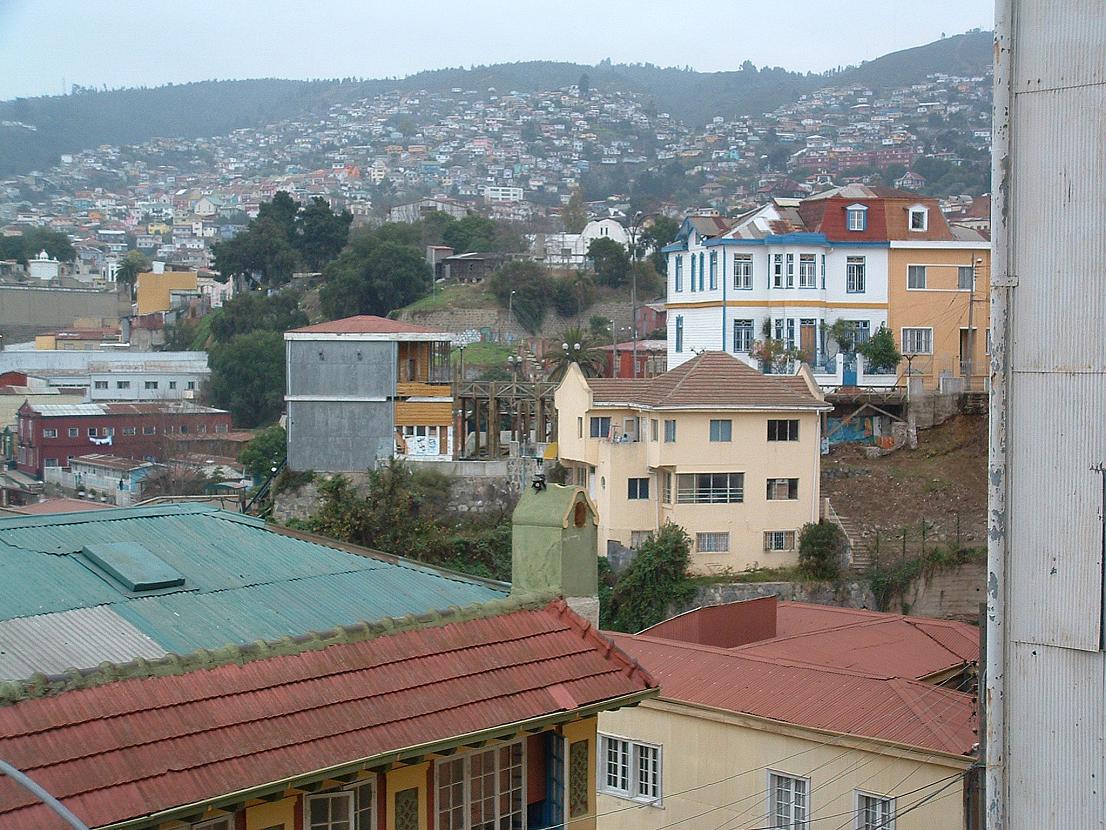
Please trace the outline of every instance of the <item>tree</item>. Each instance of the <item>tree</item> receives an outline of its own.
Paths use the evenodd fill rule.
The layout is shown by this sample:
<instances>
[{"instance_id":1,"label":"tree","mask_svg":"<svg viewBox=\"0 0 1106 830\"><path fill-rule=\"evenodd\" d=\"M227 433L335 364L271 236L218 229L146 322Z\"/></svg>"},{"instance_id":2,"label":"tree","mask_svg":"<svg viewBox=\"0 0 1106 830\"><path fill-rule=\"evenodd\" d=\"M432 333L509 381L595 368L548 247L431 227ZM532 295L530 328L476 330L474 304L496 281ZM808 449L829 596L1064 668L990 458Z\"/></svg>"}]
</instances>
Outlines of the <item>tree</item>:
<instances>
[{"instance_id":1,"label":"tree","mask_svg":"<svg viewBox=\"0 0 1106 830\"><path fill-rule=\"evenodd\" d=\"M501 308L510 309L516 321L530 332L536 332L541 325L552 299L553 291L552 279L544 267L533 262L516 261L508 263L492 275L489 285Z\"/></svg>"},{"instance_id":2,"label":"tree","mask_svg":"<svg viewBox=\"0 0 1106 830\"><path fill-rule=\"evenodd\" d=\"M641 545L631 563L621 575L611 594L611 626L615 631L638 632L663 620L669 607L685 605L695 594L694 584L688 579L687 572L690 562L690 538L681 526L668 522L658 531L650 535Z\"/></svg>"},{"instance_id":3,"label":"tree","mask_svg":"<svg viewBox=\"0 0 1106 830\"><path fill-rule=\"evenodd\" d=\"M579 96L584 99L590 98L590 79L588 73L584 72L580 77L577 84L579 92Z\"/></svg>"},{"instance_id":4,"label":"tree","mask_svg":"<svg viewBox=\"0 0 1106 830\"><path fill-rule=\"evenodd\" d=\"M586 377L596 377L601 375L605 362L605 355L593 338L580 326L573 326L563 331L559 339L555 340L550 350L552 354L552 364L550 380L557 381L563 378L571 364L576 363Z\"/></svg>"},{"instance_id":5,"label":"tree","mask_svg":"<svg viewBox=\"0 0 1106 830\"><path fill-rule=\"evenodd\" d=\"M278 424L274 425L260 431L253 438L239 453L238 461L242 463L246 472L256 481L261 481L268 477L274 467L279 466L286 456L287 446L286 430Z\"/></svg>"},{"instance_id":6,"label":"tree","mask_svg":"<svg viewBox=\"0 0 1106 830\"><path fill-rule=\"evenodd\" d=\"M403 246L391 241L379 242L373 233L357 235L344 252L324 269L325 283L320 291L320 299L324 314L330 319L359 314L385 315L418 299L429 291L432 284L432 271L422 255L414 248Z\"/></svg>"},{"instance_id":7,"label":"tree","mask_svg":"<svg viewBox=\"0 0 1106 830\"><path fill-rule=\"evenodd\" d=\"M573 190L567 205L562 209L562 219L566 233L580 233L587 224L587 214L582 191L579 187Z\"/></svg>"},{"instance_id":8,"label":"tree","mask_svg":"<svg viewBox=\"0 0 1106 830\"><path fill-rule=\"evenodd\" d=\"M857 351L865 357L870 370L889 372L894 371L903 358L896 346L892 332L882 325L866 342L859 345Z\"/></svg>"},{"instance_id":9,"label":"tree","mask_svg":"<svg viewBox=\"0 0 1106 830\"><path fill-rule=\"evenodd\" d=\"M271 201L260 205L257 220L259 222L269 220L282 229L286 238L291 238L294 234L296 218L300 209L300 204L296 201L285 191L278 191Z\"/></svg>"},{"instance_id":10,"label":"tree","mask_svg":"<svg viewBox=\"0 0 1106 830\"><path fill-rule=\"evenodd\" d=\"M494 221L478 214L471 213L444 228L442 235L444 243L454 249L455 253L496 250L497 227Z\"/></svg>"},{"instance_id":11,"label":"tree","mask_svg":"<svg viewBox=\"0 0 1106 830\"><path fill-rule=\"evenodd\" d=\"M215 268L223 279L233 278L240 281L250 279L268 287L276 287L287 283L300 263L299 253L291 246L288 233L279 215L269 215L255 220L246 229L231 239L212 245Z\"/></svg>"},{"instance_id":12,"label":"tree","mask_svg":"<svg viewBox=\"0 0 1106 830\"><path fill-rule=\"evenodd\" d=\"M801 529L799 543L799 570L805 576L812 579L835 579L840 573L840 568L846 554L847 540L841 529L834 523L824 521L816 524L808 523Z\"/></svg>"},{"instance_id":13,"label":"tree","mask_svg":"<svg viewBox=\"0 0 1106 830\"><path fill-rule=\"evenodd\" d=\"M28 259L36 256L44 249L48 256L61 262L70 262L76 259L76 252L68 238L65 234L45 228L34 227L28 229L21 235L0 238L0 259L14 259L26 266Z\"/></svg>"},{"instance_id":14,"label":"tree","mask_svg":"<svg viewBox=\"0 0 1106 830\"><path fill-rule=\"evenodd\" d=\"M285 390L285 352L282 334L271 331L255 331L248 334L237 335L227 343L218 345L210 351L211 380L208 389L211 403L230 411L235 424L245 427L253 427L271 423L281 415Z\"/></svg>"},{"instance_id":15,"label":"tree","mask_svg":"<svg viewBox=\"0 0 1106 830\"><path fill-rule=\"evenodd\" d=\"M227 343L237 336L257 331L271 331L281 333L308 323L307 315L299 308L300 293L290 290L284 290L271 295L258 291L249 291L238 294L210 315L210 329L212 336L217 343Z\"/></svg>"},{"instance_id":16,"label":"tree","mask_svg":"<svg viewBox=\"0 0 1106 830\"><path fill-rule=\"evenodd\" d=\"M662 253L661 249L675 240L680 228L679 223L674 219L664 216L656 216L651 225L642 230L641 239L647 249L651 250L650 258L656 271L662 275L667 275L667 254Z\"/></svg>"},{"instance_id":17,"label":"tree","mask_svg":"<svg viewBox=\"0 0 1106 830\"><path fill-rule=\"evenodd\" d=\"M840 318L828 327L828 333L831 339L836 342L841 352L848 353L852 353L855 348L858 335L858 329L855 321Z\"/></svg>"},{"instance_id":18,"label":"tree","mask_svg":"<svg viewBox=\"0 0 1106 830\"><path fill-rule=\"evenodd\" d=\"M553 280L553 286L552 301L557 313L564 317L572 317L580 314L595 302L596 292L594 281L589 274L583 271L576 271L570 276Z\"/></svg>"},{"instance_id":19,"label":"tree","mask_svg":"<svg viewBox=\"0 0 1106 830\"><path fill-rule=\"evenodd\" d=\"M591 241L588 247L587 256L593 263L597 281L611 287L618 287L624 284L630 272L630 259L624 246L608 237L601 237Z\"/></svg>"},{"instance_id":20,"label":"tree","mask_svg":"<svg viewBox=\"0 0 1106 830\"><path fill-rule=\"evenodd\" d=\"M348 211L343 211L339 214L334 213L329 204L321 197L314 197L309 205L303 208L295 219L292 243L310 270L316 271L338 256L348 239L352 216Z\"/></svg>"},{"instance_id":21,"label":"tree","mask_svg":"<svg viewBox=\"0 0 1106 830\"><path fill-rule=\"evenodd\" d=\"M116 282L127 285L133 298L135 284L140 273L148 272L151 266L150 261L140 251L134 250L128 252L119 263L116 273Z\"/></svg>"}]
</instances>

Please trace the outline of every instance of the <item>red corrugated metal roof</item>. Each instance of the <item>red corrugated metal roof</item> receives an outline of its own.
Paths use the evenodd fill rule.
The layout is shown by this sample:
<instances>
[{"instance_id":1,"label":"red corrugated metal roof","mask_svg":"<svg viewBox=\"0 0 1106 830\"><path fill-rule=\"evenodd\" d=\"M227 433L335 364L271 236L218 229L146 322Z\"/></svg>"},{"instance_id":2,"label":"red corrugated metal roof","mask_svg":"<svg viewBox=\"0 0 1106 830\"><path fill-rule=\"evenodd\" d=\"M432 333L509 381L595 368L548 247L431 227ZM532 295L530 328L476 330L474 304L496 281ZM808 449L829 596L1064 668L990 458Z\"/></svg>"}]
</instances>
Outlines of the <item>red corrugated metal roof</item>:
<instances>
[{"instance_id":1,"label":"red corrugated metal roof","mask_svg":"<svg viewBox=\"0 0 1106 830\"><path fill-rule=\"evenodd\" d=\"M90 826L100 826L382 754L555 713L647 690L654 685L649 676L558 601L546 607L424 628L316 650L177 675L120 681L0 707L0 756L32 776ZM0 778L0 825L7 830L43 830L63 826L31 796L6 778Z\"/></svg>"},{"instance_id":2,"label":"red corrugated metal roof","mask_svg":"<svg viewBox=\"0 0 1106 830\"><path fill-rule=\"evenodd\" d=\"M359 315L297 328L290 331L297 333L367 333L382 334L405 333L420 333L437 334L436 330L424 326L371 315Z\"/></svg>"},{"instance_id":3,"label":"red corrugated metal roof","mask_svg":"<svg viewBox=\"0 0 1106 830\"><path fill-rule=\"evenodd\" d=\"M741 649L733 650L662 640L643 635L609 634L619 647L647 667L661 688L661 698L701 705L817 729L878 739L954 754L969 754L976 742L973 697L916 680L801 664L744 654Z\"/></svg>"}]
</instances>

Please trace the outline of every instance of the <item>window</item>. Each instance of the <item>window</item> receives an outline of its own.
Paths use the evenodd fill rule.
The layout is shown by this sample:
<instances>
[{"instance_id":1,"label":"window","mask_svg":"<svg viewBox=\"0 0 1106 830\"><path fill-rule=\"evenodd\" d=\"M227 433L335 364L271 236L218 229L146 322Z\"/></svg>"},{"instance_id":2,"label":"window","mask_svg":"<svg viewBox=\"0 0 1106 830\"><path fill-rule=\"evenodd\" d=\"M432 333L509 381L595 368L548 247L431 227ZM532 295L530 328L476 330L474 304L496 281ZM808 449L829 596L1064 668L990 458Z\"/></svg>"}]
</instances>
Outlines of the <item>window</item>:
<instances>
[{"instance_id":1,"label":"window","mask_svg":"<svg viewBox=\"0 0 1106 830\"><path fill-rule=\"evenodd\" d=\"M680 293L683 289L683 256L678 254L674 256L674 290Z\"/></svg>"},{"instance_id":2,"label":"window","mask_svg":"<svg viewBox=\"0 0 1106 830\"><path fill-rule=\"evenodd\" d=\"M917 232L927 230L928 222L928 210L923 207L912 207L909 212L909 230Z\"/></svg>"},{"instance_id":3,"label":"window","mask_svg":"<svg viewBox=\"0 0 1106 830\"><path fill-rule=\"evenodd\" d=\"M894 830L895 799L866 793L858 791L856 809L857 817L856 830Z\"/></svg>"},{"instance_id":4,"label":"window","mask_svg":"<svg viewBox=\"0 0 1106 830\"><path fill-rule=\"evenodd\" d=\"M144 381L144 388L147 390L157 390L159 385L158 381Z\"/></svg>"},{"instance_id":5,"label":"window","mask_svg":"<svg viewBox=\"0 0 1106 830\"><path fill-rule=\"evenodd\" d=\"M637 550L652 536L652 531L648 530L631 530L630 548Z\"/></svg>"},{"instance_id":6,"label":"window","mask_svg":"<svg viewBox=\"0 0 1106 830\"><path fill-rule=\"evenodd\" d=\"M908 268L908 275L907 285L908 289L926 289L926 267L921 265L910 265Z\"/></svg>"},{"instance_id":7,"label":"window","mask_svg":"<svg viewBox=\"0 0 1106 830\"><path fill-rule=\"evenodd\" d=\"M753 281L753 259L751 255L745 254L735 254L733 257L733 286L735 290L751 290Z\"/></svg>"},{"instance_id":8,"label":"window","mask_svg":"<svg viewBox=\"0 0 1106 830\"><path fill-rule=\"evenodd\" d=\"M590 438L609 438L611 430L611 418L607 416L590 417Z\"/></svg>"},{"instance_id":9,"label":"window","mask_svg":"<svg viewBox=\"0 0 1106 830\"><path fill-rule=\"evenodd\" d=\"M698 253L698 291L704 291L705 264L703 251Z\"/></svg>"},{"instance_id":10,"label":"window","mask_svg":"<svg viewBox=\"0 0 1106 830\"><path fill-rule=\"evenodd\" d=\"M903 354L921 354L925 355L932 354L932 328L903 328L901 341Z\"/></svg>"},{"instance_id":11,"label":"window","mask_svg":"<svg viewBox=\"0 0 1106 830\"><path fill-rule=\"evenodd\" d=\"M790 253L786 255L786 285L789 289L794 287L795 269L795 259L794 255Z\"/></svg>"},{"instance_id":12,"label":"window","mask_svg":"<svg viewBox=\"0 0 1106 830\"><path fill-rule=\"evenodd\" d=\"M174 391L177 387L177 381L169 381L168 384L168 388Z\"/></svg>"},{"instance_id":13,"label":"window","mask_svg":"<svg viewBox=\"0 0 1106 830\"><path fill-rule=\"evenodd\" d=\"M712 442L730 442L732 439L732 420L728 419L710 419L709 440Z\"/></svg>"},{"instance_id":14,"label":"window","mask_svg":"<svg viewBox=\"0 0 1106 830\"><path fill-rule=\"evenodd\" d=\"M675 334L675 344L674 351L680 354L683 350L684 320L683 316L679 315L676 317Z\"/></svg>"},{"instance_id":15,"label":"window","mask_svg":"<svg viewBox=\"0 0 1106 830\"><path fill-rule=\"evenodd\" d=\"M717 251L711 251L709 258L709 287L711 291L717 289L717 272L718 256Z\"/></svg>"},{"instance_id":16,"label":"window","mask_svg":"<svg viewBox=\"0 0 1106 830\"><path fill-rule=\"evenodd\" d=\"M506 745L437 762L437 830L484 830L489 827L504 830L521 830L525 825L526 811L524 788L526 773L522 742Z\"/></svg>"},{"instance_id":17,"label":"window","mask_svg":"<svg viewBox=\"0 0 1106 830\"><path fill-rule=\"evenodd\" d=\"M59 467L58 458L45 458L43 462L43 467Z\"/></svg>"},{"instance_id":18,"label":"window","mask_svg":"<svg viewBox=\"0 0 1106 830\"><path fill-rule=\"evenodd\" d=\"M222 423L215 425L214 432L219 433L226 433L230 430L228 424Z\"/></svg>"},{"instance_id":19,"label":"window","mask_svg":"<svg viewBox=\"0 0 1106 830\"><path fill-rule=\"evenodd\" d=\"M115 427L104 427L101 433L105 436L114 436L115 432Z\"/></svg>"},{"instance_id":20,"label":"window","mask_svg":"<svg viewBox=\"0 0 1106 830\"><path fill-rule=\"evenodd\" d=\"M304 822L305 830L351 830L353 817L353 792L333 792L306 796L304 803Z\"/></svg>"},{"instance_id":21,"label":"window","mask_svg":"<svg viewBox=\"0 0 1106 830\"><path fill-rule=\"evenodd\" d=\"M769 782L770 820L775 827L790 830L804 830L809 826L807 820L809 813L809 780L776 773L769 773Z\"/></svg>"},{"instance_id":22,"label":"window","mask_svg":"<svg viewBox=\"0 0 1106 830\"><path fill-rule=\"evenodd\" d=\"M43 438L58 438L58 433L56 428L43 428ZM90 430L90 435L94 432Z\"/></svg>"},{"instance_id":23,"label":"window","mask_svg":"<svg viewBox=\"0 0 1106 830\"><path fill-rule=\"evenodd\" d=\"M728 532L703 532L696 534L696 550L701 553L708 553L729 552L729 540L730 536Z\"/></svg>"},{"instance_id":24,"label":"window","mask_svg":"<svg viewBox=\"0 0 1106 830\"><path fill-rule=\"evenodd\" d=\"M801 254L799 258L799 288L817 288L817 269L816 258L814 254Z\"/></svg>"},{"instance_id":25,"label":"window","mask_svg":"<svg viewBox=\"0 0 1106 830\"><path fill-rule=\"evenodd\" d=\"M669 472L662 472L663 490L663 502L667 504L672 504L672 474Z\"/></svg>"},{"instance_id":26,"label":"window","mask_svg":"<svg viewBox=\"0 0 1106 830\"><path fill-rule=\"evenodd\" d=\"M577 417L578 434L578 438L583 438L583 424L584 420L582 416Z\"/></svg>"},{"instance_id":27,"label":"window","mask_svg":"<svg viewBox=\"0 0 1106 830\"><path fill-rule=\"evenodd\" d=\"M734 320L733 327L733 351L736 353L750 353L754 341L753 334L753 320L749 319L740 319Z\"/></svg>"},{"instance_id":28,"label":"window","mask_svg":"<svg viewBox=\"0 0 1106 830\"><path fill-rule=\"evenodd\" d=\"M87 435L90 437L98 437L98 428L87 428Z\"/></svg>"},{"instance_id":29,"label":"window","mask_svg":"<svg viewBox=\"0 0 1106 830\"><path fill-rule=\"evenodd\" d=\"M195 381L188 381L186 387L189 390L195 390L196 385Z\"/></svg>"},{"instance_id":30,"label":"window","mask_svg":"<svg viewBox=\"0 0 1106 830\"><path fill-rule=\"evenodd\" d=\"M104 390L108 389L108 381L101 381L97 380L99 381L94 381L94 388L98 390Z\"/></svg>"},{"instance_id":31,"label":"window","mask_svg":"<svg viewBox=\"0 0 1106 830\"><path fill-rule=\"evenodd\" d=\"M123 427L122 432L123 436L134 436L136 433L136 427L132 426L127 427Z\"/></svg>"},{"instance_id":32,"label":"window","mask_svg":"<svg viewBox=\"0 0 1106 830\"><path fill-rule=\"evenodd\" d=\"M975 279L973 266L959 266L957 270L958 272L958 290L973 290Z\"/></svg>"},{"instance_id":33,"label":"window","mask_svg":"<svg viewBox=\"0 0 1106 830\"><path fill-rule=\"evenodd\" d=\"M846 270L846 289L848 293L863 293L865 290L865 258L862 256L852 256L847 257Z\"/></svg>"},{"instance_id":34,"label":"window","mask_svg":"<svg viewBox=\"0 0 1106 830\"><path fill-rule=\"evenodd\" d=\"M67 431L68 437L73 438L79 437L79 428L70 427Z\"/></svg>"},{"instance_id":35,"label":"window","mask_svg":"<svg viewBox=\"0 0 1106 830\"><path fill-rule=\"evenodd\" d=\"M789 551L795 549L795 531L766 531L764 534L764 549L766 552L779 551Z\"/></svg>"},{"instance_id":36,"label":"window","mask_svg":"<svg viewBox=\"0 0 1106 830\"><path fill-rule=\"evenodd\" d=\"M152 435L156 434L156 427L154 426L147 425L143 426L142 435Z\"/></svg>"},{"instance_id":37,"label":"window","mask_svg":"<svg viewBox=\"0 0 1106 830\"><path fill-rule=\"evenodd\" d=\"M798 478L769 478L767 481L767 492L766 496L768 500L798 500Z\"/></svg>"},{"instance_id":38,"label":"window","mask_svg":"<svg viewBox=\"0 0 1106 830\"><path fill-rule=\"evenodd\" d=\"M664 422L664 443L674 443L676 440L676 419L666 419Z\"/></svg>"},{"instance_id":39,"label":"window","mask_svg":"<svg viewBox=\"0 0 1106 830\"><path fill-rule=\"evenodd\" d=\"M348 789L354 794L354 830L376 830L377 823L375 818L376 812L376 788L375 783L372 779L353 784Z\"/></svg>"},{"instance_id":40,"label":"window","mask_svg":"<svg viewBox=\"0 0 1106 830\"><path fill-rule=\"evenodd\" d=\"M692 292L696 292L696 257L693 252L690 257L690 289Z\"/></svg>"},{"instance_id":41,"label":"window","mask_svg":"<svg viewBox=\"0 0 1106 830\"><path fill-rule=\"evenodd\" d=\"M116 388L120 390L130 389L131 385L131 381L116 381Z\"/></svg>"},{"instance_id":42,"label":"window","mask_svg":"<svg viewBox=\"0 0 1106 830\"><path fill-rule=\"evenodd\" d=\"M856 204L846 208L846 221L848 231L855 232L861 232L867 229L867 209L865 206Z\"/></svg>"},{"instance_id":43,"label":"window","mask_svg":"<svg viewBox=\"0 0 1106 830\"><path fill-rule=\"evenodd\" d=\"M767 440L771 442L776 441L799 441L799 420L795 419L769 419L767 423Z\"/></svg>"},{"instance_id":44,"label":"window","mask_svg":"<svg viewBox=\"0 0 1106 830\"><path fill-rule=\"evenodd\" d=\"M650 424L650 436L652 442L657 442L659 437L659 424L658 419L651 419Z\"/></svg>"},{"instance_id":45,"label":"window","mask_svg":"<svg viewBox=\"0 0 1106 830\"><path fill-rule=\"evenodd\" d=\"M235 825L233 816L222 817L206 821L191 825L191 830L234 830Z\"/></svg>"},{"instance_id":46,"label":"window","mask_svg":"<svg viewBox=\"0 0 1106 830\"><path fill-rule=\"evenodd\" d=\"M627 499L632 500L649 499L649 477L642 478L628 478L628 492Z\"/></svg>"},{"instance_id":47,"label":"window","mask_svg":"<svg viewBox=\"0 0 1106 830\"><path fill-rule=\"evenodd\" d=\"M599 735L601 765L599 791L615 796L657 805L661 799L661 747L604 735Z\"/></svg>"},{"instance_id":48,"label":"window","mask_svg":"<svg viewBox=\"0 0 1106 830\"><path fill-rule=\"evenodd\" d=\"M744 473L736 472L724 473L694 473L677 475L677 504L738 503L743 502Z\"/></svg>"},{"instance_id":49,"label":"window","mask_svg":"<svg viewBox=\"0 0 1106 830\"><path fill-rule=\"evenodd\" d=\"M777 288L782 288L784 284L783 281L783 254L774 254L772 258L772 287Z\"/></svg>"}]
</instances>

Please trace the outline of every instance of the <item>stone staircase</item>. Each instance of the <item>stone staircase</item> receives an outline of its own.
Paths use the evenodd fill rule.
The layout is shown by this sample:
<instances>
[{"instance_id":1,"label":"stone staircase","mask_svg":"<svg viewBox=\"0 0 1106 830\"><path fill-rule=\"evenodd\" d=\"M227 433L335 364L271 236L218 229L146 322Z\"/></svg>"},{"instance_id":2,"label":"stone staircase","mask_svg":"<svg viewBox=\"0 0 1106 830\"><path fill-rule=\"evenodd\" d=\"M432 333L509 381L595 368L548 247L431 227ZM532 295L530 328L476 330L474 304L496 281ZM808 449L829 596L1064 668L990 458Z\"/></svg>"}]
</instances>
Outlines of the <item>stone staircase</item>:
<instances>
[{"instance_id":1,"label":"stone staircase","mask_svg":"<svg viewBox=\"0 0 1106 830\"><path fill-rule=\"evenodd\" d=\"M849 551L849 559L848 564L849 570L855 573L864 573L871 565L871 553L858 525L850 518L842 516L835 511L829 499L825 498L823 513L825 519L834 523L841 529L847 540Z\"/></svg>"}]
</instances>

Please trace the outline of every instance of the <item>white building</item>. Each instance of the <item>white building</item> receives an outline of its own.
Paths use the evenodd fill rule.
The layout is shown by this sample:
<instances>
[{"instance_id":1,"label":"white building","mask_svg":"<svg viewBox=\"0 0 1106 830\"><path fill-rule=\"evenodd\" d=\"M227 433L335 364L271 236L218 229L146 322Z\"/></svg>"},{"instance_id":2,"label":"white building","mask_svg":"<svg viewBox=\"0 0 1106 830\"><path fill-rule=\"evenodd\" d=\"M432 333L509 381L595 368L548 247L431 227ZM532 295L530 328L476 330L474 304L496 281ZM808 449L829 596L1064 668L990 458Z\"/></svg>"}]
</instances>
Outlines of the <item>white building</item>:
<instances>
[{"instance_id":1,"label":"white building","mask_svg":"<svg viewBox=\"0 0 1106 830\"><path fill-rule=\"evenodd\" d=\"M490 204L502 202L521 202L524 198L524 192L523 188L515 186L498 186L488 185L480 188L480 192L486 204Z\"/></svg>"},{"instance_id":2,"label":"white building","mask_svg":"<svg viewBox=\"0 0 1106 830\"><path fill-rule=\"evenodd\" d=\"M583 267L587 261L587 251L592 241L603 238L610 239L628 248L629 236L625 227L615 219L590 220L579 234L562 233L554 233L542 235L544 249L534 251L535 256L543 259L546 265L565 267Z\"/></svg>"},{"instance_id":3,"label":"white building","mask_svg":"<svg viewBox=\"0 0 1106 830\"><path fill-rule=\"evenodd\" d=\"M28 260L28 270L30 278L46 281L57 279L60 274L60 261L53 259L44 249L38 254Z\"/></svg>"}]
</instances>

